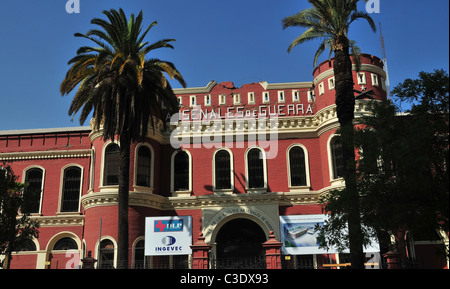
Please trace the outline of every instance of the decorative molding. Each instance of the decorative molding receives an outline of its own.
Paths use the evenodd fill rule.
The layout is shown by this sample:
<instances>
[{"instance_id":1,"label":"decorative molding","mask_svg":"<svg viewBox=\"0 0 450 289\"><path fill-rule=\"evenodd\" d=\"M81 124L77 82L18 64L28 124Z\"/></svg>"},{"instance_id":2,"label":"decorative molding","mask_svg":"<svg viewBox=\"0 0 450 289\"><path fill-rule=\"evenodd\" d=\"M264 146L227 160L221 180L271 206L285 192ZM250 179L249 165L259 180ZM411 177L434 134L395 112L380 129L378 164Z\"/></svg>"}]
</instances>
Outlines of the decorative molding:
<instances>
[{"instance_id":1,"label":"decorative molding","mask_svg":"<svg viewBox=\"0 0 450 289\"><path fill-rule=\"evenodd\" d=\"M56 227L77 226L83 226L84 224L85 216L78 213L79 214L72 214L53 216L32 216L31 219L33 220L37 220L39 223L40 227Z\"/></svg>"},{"instance_id":2,"label":"decorative molding","mask_svg":"<svg viewBox=\"0 0 450 289\"><path fill-rule=\"evenodd\" d=\"M273 192L246 194L241 194L219 195L214 194L210 195L174 197L165 197L151 193L137 192L130 192L129 197L129 206L137 206L148 207L161 210L184 210L203 209L209 207L257 206L272 205L283 206L287 206L309 204L313 204L318 202L320 195L324 194L332 190L341 188L336 186L329 186L319 191L299 192ZM116 206L118 203L118 192L110 192L104 193L98 192L85 195L80 199L85 210L100 206Z\"/></svg>"},{"instance_id":3,"label":"decorative molding","mask_svg":"<svg viewBox=\"0 0 450 289\"><path fill-rule=\"evenodd\" d=\"M362 72L368 72L375 73L379 75L384 78L386 78L386 72L381 68L375 65L369 64L362 64L360 70ZM315 78L313 82L315 86L322 81L327 78L334 75L334 71L332 67L329 67L331 68L321 73ZM356 72L356 67L354 63L352 66L352 70Z\"/></svg>"},{"instance_id":4,"label":"decorative molding","mask_svg":"<svg viewBox=\"0 0 450 289\"><path fill-rule=\"evenodd\" d=\"M24 160L45 159L68 158L76 158L91 157L91 149L82 149L80 150L64 150L42 151L20 152L0 153L0 161L13 161Z\"/></svg>"}]
</instances>

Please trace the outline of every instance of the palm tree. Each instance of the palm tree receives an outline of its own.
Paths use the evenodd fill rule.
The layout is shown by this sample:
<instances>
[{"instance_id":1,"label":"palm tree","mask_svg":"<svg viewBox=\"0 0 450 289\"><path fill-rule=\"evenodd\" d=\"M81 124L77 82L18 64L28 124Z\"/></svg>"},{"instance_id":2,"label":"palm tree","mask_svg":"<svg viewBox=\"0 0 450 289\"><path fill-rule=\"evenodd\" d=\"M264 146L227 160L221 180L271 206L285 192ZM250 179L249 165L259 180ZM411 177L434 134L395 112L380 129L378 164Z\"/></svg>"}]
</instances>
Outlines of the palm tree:
<instances>
[{"instance_id":1,"label":"palm tree","mask_svg":"<svg viewBox=\"0 0 450 289\"><path fill-rule=\"evenodd\" d=\"M95 18L90 23L97 25L103 29L93 29L84 34L78 33L74 36L85 38L95 43L96 47L84 46L78 49L77 54L67 63L71 66L62 82L60 89L62 95L68 94L79 84L69 109L69 114L73 118L81 109L79 121L82 125L93 110L94 128L98 130L102 127L103 138L114 140L117 135L120 142L120 157L118 203L118 268L128 268L128 208L130 153L130 144L148 133L149 122L154 129L154 118L163 119L162 101L170 114L178 111L178 102L164 74L176 79L184 88L186 85L181 75L172 63L156 59L145 59L148 53L159 48L174 48L170 43L175 39L164 39L151 44L143 40L152 27L156 25L156 21L151 24L142 33L142 25L143 16L142 10L136 18L131 14L129 21L121 8L120 10L103 11L109 21Z\"/></svg>"},{"instance_id":2,"label":"palm tree","mask_svg":"<svg viewBox=\"0 0 450 289\"><path fill-rule=\"evenodd\" d=\"M307 0L313 7L302 11L292 16L287 17L282 20L283 28L294 27L302 27L307 29L300 36L293 40L289 47L288 52L294 47L307 41L320 39L321 42L314 58L314 67L318 58L328 47L331 55L334 51L334 62L333 67L335 79L336 105L338 119L340 127L344 165L344 178L346 185L346 193L349 202L346 211L348 217L349 231L349 238L352 268L364 268L363 240L362 240L358 193L356 189L355 168L355 157L353 135L353 125L355 100L353 86L351 50L355 62L359 67L359 48L348 37L349 27L357 19L366 19L373 31L376 31L376 26L373 20L366 12L358 11L357 6L358 0Z\"/></svg>"}]
</instances>

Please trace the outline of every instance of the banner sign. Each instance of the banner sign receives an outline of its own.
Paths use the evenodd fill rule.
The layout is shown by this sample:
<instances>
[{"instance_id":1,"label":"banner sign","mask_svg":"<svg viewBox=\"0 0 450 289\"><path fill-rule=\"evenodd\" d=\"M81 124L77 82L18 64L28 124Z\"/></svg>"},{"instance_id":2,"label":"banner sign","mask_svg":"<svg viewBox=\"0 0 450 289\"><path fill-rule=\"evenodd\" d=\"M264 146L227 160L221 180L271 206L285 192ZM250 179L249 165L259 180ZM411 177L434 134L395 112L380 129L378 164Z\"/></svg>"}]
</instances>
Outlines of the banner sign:
<instances>
[{"instance_id":1,"label":"banner sign","mask_svg":"<svg viewBox=\"0 0 450 289\"><path fill-rule=\"evenodd\" d=\"M336 248L331 248L328 250L321 248L317 238L318 232L315 231L315 225L323 226L326 219L326 215L290 215L288 216L280 216L281 241L283 245L282 249L284 254L289 255L298 255L321 254L330 254L339 253ZM363 252L379 252L379 243L373 240L370 247L365 247ZM349 253L347 249L344 253Z\"/></svg>"},{"instance_id":2,"label":"banner sign","mask_svg":"<svg viewBox=\"0 0 450 289\"><path fill-rule=\"evenodd\" d=\"M192 216L174 216L172 217L147 217L145 224L145 247L144 252L146 256L177 255L187 255L193 253L190 247L192 244Z\"/></svg>"}]
</instances>

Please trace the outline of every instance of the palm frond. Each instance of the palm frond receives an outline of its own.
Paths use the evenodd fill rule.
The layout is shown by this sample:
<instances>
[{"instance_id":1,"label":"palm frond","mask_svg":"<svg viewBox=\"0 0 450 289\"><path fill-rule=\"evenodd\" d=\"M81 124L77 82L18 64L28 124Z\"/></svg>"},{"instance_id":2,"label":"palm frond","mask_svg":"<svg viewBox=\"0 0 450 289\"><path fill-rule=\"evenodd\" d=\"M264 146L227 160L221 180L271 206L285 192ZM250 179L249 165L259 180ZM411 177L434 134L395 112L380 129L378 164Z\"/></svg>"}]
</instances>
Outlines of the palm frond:
<instances>
[{"instance_id":1,"label":"palm frond","mask_svg":"<svg viewBox=\"0 0 450 289\"><path fill-rule=\"evenodd\" d=\"M100 28L89 30L87 34L76 33L75 37L82 37L90 40L99 46L83 46L78 49L76 56L69 60L70 67L60 87L61 94L68 94L79 85L68 112L74 118L76 114L80 112L80 123L84 122L92 112L96 129L103 125L103 138L108 139L126 132L134 140L147 132L149 122L153 124L153 117L165 119L162 102L168 106L168 110L172 113L178 111L178 102L165 75L176 80L186 88L185 81L173 63L155 59L146 60L147 53L159 48L174 48L171 43L176 39L163 39L150 45L143 40L153 26L157 25L156 21L152 22L142 33L142 26L143 16L142 11L135 17L132 13L128 20L122 9L118 11L112 10L103 12L107 19L94 18L90 23Z\"/></svg>"}]
</instances>

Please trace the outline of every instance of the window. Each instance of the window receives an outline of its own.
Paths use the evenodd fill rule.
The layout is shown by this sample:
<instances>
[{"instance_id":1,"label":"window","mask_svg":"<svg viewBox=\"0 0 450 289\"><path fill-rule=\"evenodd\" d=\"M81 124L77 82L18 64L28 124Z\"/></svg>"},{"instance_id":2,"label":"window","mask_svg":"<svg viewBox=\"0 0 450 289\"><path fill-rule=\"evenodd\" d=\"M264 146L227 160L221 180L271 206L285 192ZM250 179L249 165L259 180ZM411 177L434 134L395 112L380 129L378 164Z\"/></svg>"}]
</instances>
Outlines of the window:
<instances>
[{"instance_id":1,"label":"window","mask_svg":"<svg viewBox=\"0 0 450 289\"><path fill-rule=\"evenodd\" d=\"M270 93L266 91L264 92L263 93L263 103L270 103Z\"/></svg>"},{"instance_id":2,"label":"window","mask_svg":"<svg viewBox=\"0 0 450 289\"><path fill-rule=\"evenodd\" d=\"M193 107L197 105L197 99L195 95L191 95L190 98L190 106Z\"/></svg>"},{"instance_id":3,"label":"window","mask_svg":"<svg viewBox=\"0 0 450 289\"><path fill-rule=\"evenodd\" d=\"M249 92L248 95L248 104L254 104L255 102L255 96L254 92Z\"/></svg>"},{"instance_id":4,"label":"window","mask_svg":"<svg viewBox=\"0 0 450 289\"><path fill-rule=\"evenodd\" d=\"M305 153L302 147L297 145L292 147L289 151L289 158L290 180L290 186L307 186L307 179L306 168Z\"/></svg>"},{"instance_id":5,"label":"window","mask_svg":"<svg viewBox=\"0 0 450 289\"><path fill-rule=\"evenodd\" d=\"M385 79L383 78L381 78L381 82L382 88L383 90L387 90L387 84Z\"/></svg>"},{"instance_id":6,"label":"window","mask_svg":"<svg viewBox=\"0 0 450 289\"><path fill-rule=\"evenodd\" d=\"M240 105L241 103L240 94L233 94L233 104L236 105Z\"/></svg>"},{"instance_id":7,"label":"window","mask_svg":"<svg viewBox=\"0 0 450 289\"><path fill-rule=\"evenodd\" d=\"M214 188L218 190L228 190L232 189L232 165L231 156L229 152L225 149L221 149L215 153L214 158Z\"/></svg>"},{"instance_id":8,"label":"window","mask_svg":"<svg viewBox=\"0 0 450 289\"><path fill-rule=\"evenodd\" d=\"M285 95L284 91L278 91L278 102L280 103L284 103L285 101Z\"/></svg>"},{"instance_id":9,"label":"window","mask_svg":"<svg viewBox=\"0 0 450 289\"><path fill-rule=\"evenodd\" d=\"M320 82L318 88L319 86L319 95L325 94L324 93L324 86L323 82Z\"/></svg>"},{"instance_id":10,"label":"window","mask_svg":"<svg viewBox=\"0 0 450 289\"><path fill-rule=\"evenodd\" d=\"M28 239L27 239L23 241L19 246L15 248L18 251L16 252L23 251L37 251L37 249L36 245L32 240Z\"/></svg>"},{"instance_id":11,"label":"window","mask_svg":"<svg viewBox=\"0 0 450 289\"><path fill-rule=\"evenodd\" d=\"M134 253L134 264L133 268L136 269L142 269L149 268L149 264L145 262L144 250L145 248L145 241L143 240L141 240L136 243Z\"/></svg>"},{"instance_id":12,"label":"window","mask_svg":"<svg viewBox=\"0 0 450 289\"><path fill-rule=\"evenodd\" d=\"M371 78L373 87L374 86L378 86L379 84L378 79L378 75L377 75L373 73L371 73Z\"/></svg>"},{"instance_id":13,"label":"window","mask_svg":"<svg viewBox=\"0 0 450 289\"><path fill-rule=\"evenodd\" d=\"M76 241L69 237L66 237L62 238L56 242L53 248L53 250L78 250L78 246L76 242Z\"/></svg>"},{"instance_id":14,"label":"window","mask_svg":"<svg viewBox=\"0 0 450 289\"><path fill-rule=\"evenodd\" d=\"M151 187L151 170L152 154L150 148L144 145L143 145L139 147L137 155L137 168L136 185L138 186Z\"/></svg>"},{"instance_id":15,"label":"window","mask_svg":"<svg viewBox=\"0 0 450 289\"><path fill-rule=\"evenodd\" d=\"M219 105L225 105L226 103L226 95L224 94L220 94L219 97Z\"/></svg>"},{"instance_id":16,"label":"window","mask_svg":"<svg viewBox=\"0 0 450 289\"><path fill-rule=\"evenodd\" d=\"M204 98L204 105L207 106L211 106L211 95L205 95Z\"/></svg>"},{"instance_id":17,"label":"window","mask_svg":"<svg viewBox=\"0 0 450 289\"><path fill-rule=\"evenodd\" d=\"M190 164L189 155L184 151L179 151L175 156L173 163L173 191L190 191Z\"/></svg>"},{"instance_id":18,"label":"window","mask_svg":"<svg viewBox=\"0 0 450 289\"><path fill-rule=\"evenodd\" d=\"M247 156L247 172L248 188L250 189L265 188L265 172L264 163L265 159L261 150L257 148L253 148L248 151Z\"/></svg>"},{"instance_id":19,"label":"window","mask_svg":"<svg viewBox=\"0 0 450 289\"><path fill-rule=\"evenodd\" d=\"M357 75L358 84L366 84L366 76L364 72L358 72Z\"/></svg>"},{"instance_id":20,"label":"window","mask_svg":"<svg viewBox=\"0 0 450 289\"><path fill-rule=\"evenodd\" d=\"M120 149L118 145L114 143L112 143L107 146L105 150L104 161L104 170L103 185L105 186L118 185L119 177L120 152Z\"/></svg>"},{"instance_id":21,"label":"window","mask_svg":"<svg viewBox=\"0 0 450 289\"><path fill-rule=\"evenodd\" d=\"M328 85L330 90L335 88L335 77L332 77L328 79Z\"/></svg>"},{"instance_id":22,"label":"window","mask_svg":"<svg viewBox=\"0 0 450 289\"><path fill-rule=\"evenodd\" d=\"M332 169L332 173L333 179L337 179L343 177L343 170L344 168L343 164L342 145L339 137L337 136L336 136L331 139L330 145L331 155Z\"/></svg>"},{"instance_id":23,"label":"window","mask_svg":"<svg viewBox=\"0 0 450 289\"><path fill-rule=\"evenodd\" d=\"M76 166L72 166L64 169L63 180L62 197L61 208L61 212L79 212L79 203L81 191L81 183L82 169Z\"/></svg>"},{"instance_id":24,"label":"window","mask_svg":"<svg viewBox=\"0 0 450 289\"><path fill-rule=\"evenodd\" d=\"M30 213L39 213L40 211L41 198L43 186L44 171L40 168L31 168L26 171L25 176L25 182L28 186L25 190L24 195L27 199L30 205Z\"/></svg>"},{"instance_id":25,"label":"window","mask_svg":"<svg viewBox=\"0 0 450 289\"><path fill-rule=\"evenodd\" d=\"M299 92L298 90L292 90L292 102L299 102L300 99Z\"/></svg>"},{"instance_id":26,"label":"window","mask_svg":"<svg viewBox=\"0 0 450 289\"><path fill-rule=\"evenodd\" d=\"M181 97L182 96L178 97L178 103L180 107L183 103L183 100L182 102L183 98Z\"/></svg>"},{"instance_id":27,"label":"window","mask_svg":"<svg viewBox=\"0 0 450 289\"><path fill-rule=\"evenodd\" d=\"M114 257L115 259L114 252L114 245L112 241L107 239L101 241L100 246L100 253L99 255L100 257L98 261L98 265L100 269L114 269Z\"/></svg>"},{"instance_id":28,"label":"window","mask_svg":"<svg viewBox=\"0 0 450 289\"><path fill-rule=\"evenodd\" d=\"M314 101L314 90L308 90L307 93L308 103L313 103Z\"/></svg>"}]
</instances>

